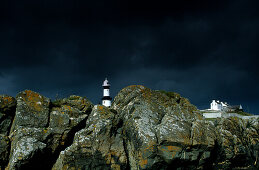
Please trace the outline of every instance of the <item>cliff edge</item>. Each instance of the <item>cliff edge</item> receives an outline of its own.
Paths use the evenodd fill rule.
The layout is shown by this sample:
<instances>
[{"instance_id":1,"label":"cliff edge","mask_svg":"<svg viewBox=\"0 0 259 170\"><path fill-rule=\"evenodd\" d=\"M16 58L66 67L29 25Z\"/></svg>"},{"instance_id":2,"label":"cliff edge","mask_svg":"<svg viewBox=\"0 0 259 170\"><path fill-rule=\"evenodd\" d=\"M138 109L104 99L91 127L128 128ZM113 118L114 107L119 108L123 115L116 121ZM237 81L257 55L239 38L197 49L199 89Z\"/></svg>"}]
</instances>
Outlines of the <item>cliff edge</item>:
<instances>
[{"instance_id":1,"label":"cliff edge","mask_svg":"<svg viewBox=\"0 0 259 170\"><path fill-rule=\"evenodd\" d=\"M133 85L122 89L115 98L110 108L99 105L93 105L88 99L74 95L57 101L53 101L35 92L28 90L19 93L15 98L4 95L0 96L0 169L109 169L209 169L258 169L259 137L259 119L221 118L211 121L205 120L198 109L185 98L176 93L153 90L139 85Z\"/></svg>"}]
</instances>

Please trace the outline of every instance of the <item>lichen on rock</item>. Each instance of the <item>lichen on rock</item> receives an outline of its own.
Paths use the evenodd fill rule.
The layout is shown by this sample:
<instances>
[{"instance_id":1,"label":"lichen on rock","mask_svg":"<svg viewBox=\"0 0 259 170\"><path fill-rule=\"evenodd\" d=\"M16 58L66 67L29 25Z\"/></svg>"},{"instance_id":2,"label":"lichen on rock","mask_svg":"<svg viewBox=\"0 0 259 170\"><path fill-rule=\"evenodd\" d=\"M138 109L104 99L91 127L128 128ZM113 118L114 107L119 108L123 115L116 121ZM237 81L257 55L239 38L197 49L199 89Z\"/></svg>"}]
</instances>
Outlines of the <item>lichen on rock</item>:
<instances>
[{"instance_id":1,"label":"lichen on rock","mask_svg":"<svg viewBox=\"0 0 259 170\"><path fill-rule=\"evenodd\" d=\"M43 163L41 168L50 169L54 163L60 151L66 148L71 142L73 140L74 134L85 126L85 122L93 106L87 99L77 96L73 96L73 101L65 98L61 100L64 102L59 105L54 104L47 98L35 92L29 90L25 90L17 95L17 104L15 117L12 126L10 137L11 142L10 157L8 165L8 169L33 169L37 167L39 162Z\"/></svg>"},{"instance_id":2,"label":"lichen on rock","mask_svg":"<svg viewBox=\"0 0 259 170\"><path fill-rule=\"evenodd\" d=\"M53 101L35 92L28 90L19 93L15 99L5 95L0 96L0 141L0 168L9 170L18 169L131 169L135 170L142 169L258 169L259 137L259 119L223 118L208 121L203 118L198 109L185 98L176 93L150 89L139 85L133 85L122 89L115 98L110 108L100 105L94 105L86 98L74 95L59 100Z\"/></svg>"},{"instance_id":3,"label":"lichen on rock","mask_svg":"<svg viewBox=\"0 0 259 170\"><path fill-rule=\"evenodd\" d=\"M54 169L111 169L125 169L127 162L126 156L124 151L122 137L118 129L119 121L118 115L108 109L107 107L99 105L95 105L93 109L87 120L86 124L86 128L76 133L74 140L72 145L61 152L57 161L53 168Z\"/></svg>"},{"instance_id":4,"label":"lichen on rock","mask_svg":"<svg viewBox=\"0 0 259 170\"><path fill-rule=\"evenodd\" d=\"M0 95L0 169L5 167L8 162L8 160L10 149L10 140L8 136L11 128L13 119L15 114L16 105L16 101L15 98L7 95Z\"/></svg>"}]
</instances>

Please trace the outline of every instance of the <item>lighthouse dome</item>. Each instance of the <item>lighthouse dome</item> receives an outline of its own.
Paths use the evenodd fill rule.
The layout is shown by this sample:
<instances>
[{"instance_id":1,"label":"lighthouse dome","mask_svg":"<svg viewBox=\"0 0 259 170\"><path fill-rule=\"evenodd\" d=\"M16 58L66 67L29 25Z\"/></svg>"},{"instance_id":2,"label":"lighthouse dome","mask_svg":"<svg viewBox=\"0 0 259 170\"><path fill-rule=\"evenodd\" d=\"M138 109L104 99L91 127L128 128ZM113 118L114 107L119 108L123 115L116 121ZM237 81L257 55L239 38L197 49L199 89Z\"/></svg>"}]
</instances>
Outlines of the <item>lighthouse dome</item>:
<instances>
[{"instance_id":1,"label":"lighthouse dome","mask_svg":"<svg viewBox=\"0 0 259 170\"><path fill-rule=\"evenodd\" d=\"M109 81L108 82L107 77L104 81L102 86L110 86Z\"/></svg>"}]
</instances>

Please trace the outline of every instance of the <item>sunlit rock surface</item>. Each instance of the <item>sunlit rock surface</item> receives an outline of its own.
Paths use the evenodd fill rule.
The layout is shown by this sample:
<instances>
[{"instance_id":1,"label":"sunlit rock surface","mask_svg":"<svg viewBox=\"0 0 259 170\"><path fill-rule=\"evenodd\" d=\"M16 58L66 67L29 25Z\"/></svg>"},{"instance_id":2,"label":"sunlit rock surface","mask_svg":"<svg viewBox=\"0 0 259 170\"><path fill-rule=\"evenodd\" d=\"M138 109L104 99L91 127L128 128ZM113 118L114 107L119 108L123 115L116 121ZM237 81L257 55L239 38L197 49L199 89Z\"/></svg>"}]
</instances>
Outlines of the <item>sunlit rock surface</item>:
<instances>
[{"instance_id":1,"label":"sunlit rock surface","mask_svg":"<svg viewBox=\"0 0 259 170\"><path fill-rule=\"evenodd\" d=\"M86 127L80 131L76 133L74 140L72 145L61 152L59 157L56 163L53 168L58 170L61 169L122 169L126 169L127 162L126 155L124 151L123 140L121 133L121 123L117 113L108 109L104 106L96 105L93 109L86 123Z\"/></svg>"},{"instance_id":2,"label":"sunlit rock surface","mask_svg":"<svg viewBox=\"0 0 259 170\"><path fill-rule=\"evenodd\" d=\"M16 112L9 137L11 141L11 146L8 167L8 169L34 169L38 167L42 169L51 169L58 156L61 151L71 144L75 133L85 127L85 122L93 106L89 100L78 96L71 96L68 98L62 99L52 102L47 98L35 92L29 90L25 90L16 96L17 103Z\"/></svg>"},{"instance_id":3,"label":"sunlit rock surface","mask_svg":"<svg viewBox=\"0 0 259 170\"><path fill-rule=\"evenodd\" d=\"M133 85L122 89L115 98L110 108L99 105L93 105L88 99L73 95L69 97L53 101L35 92L28 90L19 93L16 98L4 95L0 96L0 168L5 169L110 169L227 169L258 169L259 141L259 120L255 118L250 119L230 118L221 118L208 121L203 118L198 109L185 98L176 93L154 90L138 85Z\"/></svg>"}]
</instances>

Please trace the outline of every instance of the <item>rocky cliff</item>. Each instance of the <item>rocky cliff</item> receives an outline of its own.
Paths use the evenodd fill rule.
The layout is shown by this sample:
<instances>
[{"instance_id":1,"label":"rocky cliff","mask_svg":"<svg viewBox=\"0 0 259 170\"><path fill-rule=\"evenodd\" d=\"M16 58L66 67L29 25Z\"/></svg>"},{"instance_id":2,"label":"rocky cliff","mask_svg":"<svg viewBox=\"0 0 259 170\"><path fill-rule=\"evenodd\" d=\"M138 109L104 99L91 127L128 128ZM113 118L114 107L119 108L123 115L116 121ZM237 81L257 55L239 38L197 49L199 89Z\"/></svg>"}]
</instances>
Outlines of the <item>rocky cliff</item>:
<instances>
[{"instance_id":1,"label":"rocky cliff","mask_svg":"<svg viewBox=\"0 0 259 170\"><path fill-rule=\"evenodd\" d=\"M197 108L177 93L152 90L143 86L130 86L121 90L115 98L111 108L92 104L88 99L77 96L72 96L52 102L51 100L35 92L28 90L19 93L15 98L4 95L0 96L0 169L95 169L209 169L258 169L259 139L259 119L253 119L245 120L238 118L218 119L211 121L204 120Z\"/></svg>"}]
</instances>

